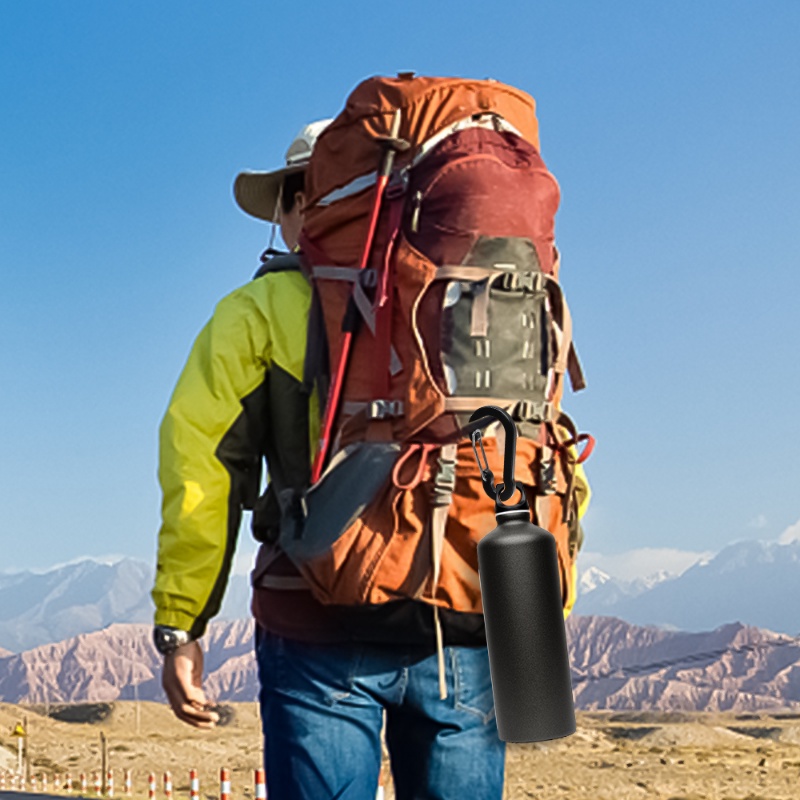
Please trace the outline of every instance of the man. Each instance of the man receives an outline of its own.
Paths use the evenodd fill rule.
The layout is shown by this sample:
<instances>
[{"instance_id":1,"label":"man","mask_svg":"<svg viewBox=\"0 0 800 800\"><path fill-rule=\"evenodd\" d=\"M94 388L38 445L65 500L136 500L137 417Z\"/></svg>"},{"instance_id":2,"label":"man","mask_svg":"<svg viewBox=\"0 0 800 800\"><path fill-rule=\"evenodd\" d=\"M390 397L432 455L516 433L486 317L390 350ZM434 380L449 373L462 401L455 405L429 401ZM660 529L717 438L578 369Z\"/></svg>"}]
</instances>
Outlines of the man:
<instances>
[{"instance_id":1,"label":"man","mask_svg":"<svg viewBox=\"0 0 800 800\"><path fill-rule=\"evenodd\" d=\"M242 507L252 507L260 475L260 457L250 442L244 441L235 426L216 436L209 429L229 414L242 420L240 401L235 398L215 399L210 381L215 377L211 359L228 349L233 354L241 343L235 335L250 323L251 309L239 308L252 301L263 308L270 300L254 290L266 288L252 282L222 301L211 321L199 335L174 394L161 428L160 479L164 493L163 524L159 536L159 561L153 597L156 604L156 646L166 654L162 683L177 717L199 727L212 727L217 715L207 709L202 688L202 652L196 640L219 608L227 579ZM295 248L302 221L302 177L317 136L330 120L305 125L286 153L286 167L272 172L247 172L238 176L234 189L237 201L249 213L279 225L287 247ZM307 310L301 296L295 320L278 319L286 330L293 326L299 335L305 336L303 317ZM245 461L246 481L241 481L241 462L234 466L229 458L215 464L229 443ZM257 381L264 371L259 354L252 352L251 381ZM231 488L223 484L229 474L237 475L238 497L229 497ZM191 439L179 438L181 431L190 427L193 420L202 425ZM231 507L231 523L221 525L219 504ZM299 284L298 275L286 275L278 283ZM222 327L229 329L229 334L219 334ZM211 453L207 449L219 439Z\"/></svg>"},{"instance_id":2,"label":"man","mask_svg":"<svg viewBox=\"0 0 800 800\"><path fill-rule=\"evenodd\" d=\"M253 575L256 640L268 791L273 798L372 800L378 783L383 718L398 800L470 796L476 800L499 800L502 792L505 750L497 735L484 632L445 632L447 699L440 699L435 644L430 625L420 625L413 615L398 623L394 609L365 620L354 610L323 606L314 599L290 561L269 543L280 515L277 498L282 488L306 485L319 428L319 398L304 379L307 322L312 290L295 257L281 256L265 263L255 279L223 299L196 341L172 397L160 431L160 480L164 495L154 599L156 606L155 643L164 655L163 684L176 717L199 728L212 728L218 720L202 690L203 661L198 639L219 608L227 580L243 508L254 508L254 530L263 542ZM286 246L295 251L305 199L301 174L325 121L305 127L289 148L285 168L269 173L242 173L235 182L235 198L246 213L279 224ZM257 501L262 456L267 458L272 490Z\"/></svg>"}]
</instances>

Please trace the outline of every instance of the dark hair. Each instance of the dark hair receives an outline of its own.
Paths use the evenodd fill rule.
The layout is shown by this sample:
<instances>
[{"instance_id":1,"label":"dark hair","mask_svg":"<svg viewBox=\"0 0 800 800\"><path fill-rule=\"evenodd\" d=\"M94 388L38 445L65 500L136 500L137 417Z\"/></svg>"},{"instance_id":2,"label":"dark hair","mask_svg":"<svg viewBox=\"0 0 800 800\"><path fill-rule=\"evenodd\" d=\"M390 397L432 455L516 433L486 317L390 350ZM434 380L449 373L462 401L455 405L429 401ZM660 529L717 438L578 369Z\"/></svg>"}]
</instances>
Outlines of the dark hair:
<instances>
[{"instance_id":1,"label":"dark hair","mask_svg":"<svg viewBox=\"0 0 800 800\"><path fill-rule=\"evenodd\" d=\"M298 171L300 172L291 173L285 176L281 194L281 206L283 214L288 214L294 209L296 194L304 191L305 171Z\"/></svg>"}]
</instances>

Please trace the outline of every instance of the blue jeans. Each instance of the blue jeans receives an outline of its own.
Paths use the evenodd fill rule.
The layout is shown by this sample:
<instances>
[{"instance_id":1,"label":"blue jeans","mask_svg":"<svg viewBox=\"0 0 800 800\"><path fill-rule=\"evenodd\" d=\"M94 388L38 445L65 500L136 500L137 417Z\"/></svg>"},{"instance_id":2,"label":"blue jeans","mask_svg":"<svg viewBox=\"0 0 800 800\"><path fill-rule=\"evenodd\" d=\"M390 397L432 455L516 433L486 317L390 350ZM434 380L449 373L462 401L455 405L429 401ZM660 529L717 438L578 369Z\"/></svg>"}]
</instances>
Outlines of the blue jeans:
<instances>
[{"instance_id":1,"label":"blue jeans","mask_svg":"<svg viewBox=\"0 0 800 800\"><path fill-rule=\"evenodd\" d=\"M440 700L436 653L363 644L306 644L258 630L256 641L268 797L273 800L375 800L381 757L381 729L386 712L386 738L397 800L501 800L504 775L505 744L498 739L486 648L445 647L448 699Z\"/></svg>"}]
</instances>

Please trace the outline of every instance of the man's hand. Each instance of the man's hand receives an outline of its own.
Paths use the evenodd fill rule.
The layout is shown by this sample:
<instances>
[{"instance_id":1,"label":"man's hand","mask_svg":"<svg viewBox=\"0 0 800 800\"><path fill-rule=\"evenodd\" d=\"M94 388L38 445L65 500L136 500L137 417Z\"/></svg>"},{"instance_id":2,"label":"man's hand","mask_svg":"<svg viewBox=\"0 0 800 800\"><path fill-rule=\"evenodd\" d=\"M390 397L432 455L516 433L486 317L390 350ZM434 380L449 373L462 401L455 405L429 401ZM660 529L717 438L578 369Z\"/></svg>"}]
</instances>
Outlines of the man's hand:
<instances>
[{"instance_id":1,"label":"man's hand","mask_svg":"<svg viewBox=\"0 0 800 800\"><path fill-rule=\"evenodd\" d=\"M197 728L208 729L214 728L219 719L219 714L210 710L202 687L203 671L203 653L198 641L192 641L179 647L172 653L165 657L162 675L162 685L167 695L172 710L179 719Z\"/></svg>"}]
</instances>

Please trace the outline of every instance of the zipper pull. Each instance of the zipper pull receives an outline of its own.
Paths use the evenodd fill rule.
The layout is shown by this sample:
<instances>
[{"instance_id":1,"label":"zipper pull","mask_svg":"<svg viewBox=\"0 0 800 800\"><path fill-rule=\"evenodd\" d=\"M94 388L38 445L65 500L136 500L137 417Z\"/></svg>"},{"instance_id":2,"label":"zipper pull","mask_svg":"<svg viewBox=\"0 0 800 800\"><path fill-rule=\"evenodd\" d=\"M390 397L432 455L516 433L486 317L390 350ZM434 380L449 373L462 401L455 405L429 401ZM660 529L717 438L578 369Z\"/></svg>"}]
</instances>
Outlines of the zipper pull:
<instances>
[{"instance_id":1,"label":"zipper pull","mask_svg":"<svg viewBox=\"0 0 800 800\"><path fill-rule=\"evenodd\" d=\"M414 233L418 233L419 229L419 221L422 198L422 192L418 189L414 195L414 201L411 220L411 231Z\"/></svg>"}]
</instances>

